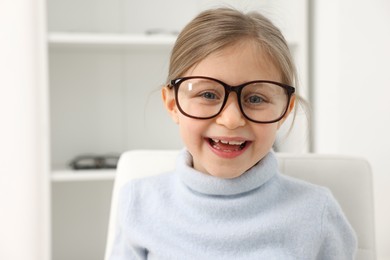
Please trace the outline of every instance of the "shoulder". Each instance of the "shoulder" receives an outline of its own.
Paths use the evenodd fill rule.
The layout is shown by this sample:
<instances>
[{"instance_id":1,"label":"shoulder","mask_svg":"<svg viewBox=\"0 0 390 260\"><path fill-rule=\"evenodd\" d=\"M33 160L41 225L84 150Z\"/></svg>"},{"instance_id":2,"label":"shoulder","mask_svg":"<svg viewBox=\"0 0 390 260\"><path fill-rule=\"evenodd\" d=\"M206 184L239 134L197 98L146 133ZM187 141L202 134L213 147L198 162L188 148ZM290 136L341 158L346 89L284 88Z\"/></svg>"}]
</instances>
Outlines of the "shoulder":
<instances>
[{"instance_id":1,"label":"shoulder","mask_svg":"<svg viewBox=\"0 0 390 260\"><path fill-rule=\"evenodd\" d=\"M318 185L299 179L289 176L283 174L279 174L279 183L282 187L284 192L290 195L298 195L303 196L317 200L319 199L325 203L329 200L333 198L332 192L326 187Z\"/></svg>"},{"instance_id":2,"label":"shoulder","mask_svg":"<svg viewBox=\"0 0 390 260\"><path fill-rule=\"evenodd\" d=\"M277 180L275 183L277 189L279 190L278 195L279 204L286 208L288 210L301 218L311 222L320 229L324 217L328 211L336 212L336 214L342 214L337 202L332 193L328 188L313 184L306 181L283 175L278 175Z\"/></svg>"},{"instance_id":3,"label":"shoulder","mask_svg":"<svg viewBox=\"0 0 390 260\"><path fill-rule=\"evenodd\" d=\"M119 197L119 205L125 216L131 212L144 210L148 208L153 208L153 206L161 204L172 196L172 193L175 189L175 173L173 172L131 180L125 184L120 190Z\"/></svg>"},{"instance_id":4,"label":"shoulder","mask_svg":"<svg viewBox=\"0 0 390 260\"><path fill-rule=\"evenodd\" d=\"M290 176L282 175L280 177L280 184L283 188L283 191L289 196L293 197L298 196L302 198L306 203L311 203L316 205L324 214L327 213L337 215L342 215L344 214L338 202L329 188L315 184L299 179Z\"/></svg>"},{"instance_id":5,"label":"shoulder","mask_svg":"<svg viewBox=\"0 0 390 260\"><path fill-rule=\"evenodd\" d=\"M329 188L317 185L285 175L280 177L281 184L290 197L294 198L300 197L303 204L317 211L318 217L320 217L320 227L322 236L326 236L330 234L340 233L342 237L347 237L353 245L354 241L354 232L339 203Z\"/></svg>"},{"instance_id":6,"label":"shoulder","mask_svg":"<svg viewBox=\"0 0 390 260\"><path fill-rule=\"evenodd\" d=\"M140 196L144 197L147 195L151 195L157 193L163 193L170 189L171 186L173 185L174 173L168 172L170 173L165 173L152 176L145 177L143 178L133 179L128 182L121 188L120 195L122 197L131 196L133 199Z\"/></svg>"}]
</instances>

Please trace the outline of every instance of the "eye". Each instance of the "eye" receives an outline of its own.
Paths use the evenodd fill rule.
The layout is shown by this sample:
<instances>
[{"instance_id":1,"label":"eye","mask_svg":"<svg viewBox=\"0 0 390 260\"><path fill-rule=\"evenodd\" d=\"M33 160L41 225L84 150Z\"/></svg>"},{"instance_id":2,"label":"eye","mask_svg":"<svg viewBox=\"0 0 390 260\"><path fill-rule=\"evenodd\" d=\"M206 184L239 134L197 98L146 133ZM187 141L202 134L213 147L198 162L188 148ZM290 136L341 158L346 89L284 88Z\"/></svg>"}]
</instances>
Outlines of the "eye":
<instances>
[{"instance_id":1,"label":"eye","mask_svg":"<svg viewBox=\"0 0 390 260\"><path fill-rule=\"evenodd\" d=\"M251 95L253 96L249 96L246 101L250 104L256 105L262 103L266 102L265 101L265 99L260 96L256 95Z\"/></svg>"},{"instance_id":2,"label":"eye","mask_svg":"<svg viewBox=\"0 0 390 260\"><path fill-rule=\"evenodd\" d=\"M200 93L200 96L206 99L213 100L217 99L217 95L215 93L209 92L202 92L204 93Z\"/></svg>"}]
</instances>

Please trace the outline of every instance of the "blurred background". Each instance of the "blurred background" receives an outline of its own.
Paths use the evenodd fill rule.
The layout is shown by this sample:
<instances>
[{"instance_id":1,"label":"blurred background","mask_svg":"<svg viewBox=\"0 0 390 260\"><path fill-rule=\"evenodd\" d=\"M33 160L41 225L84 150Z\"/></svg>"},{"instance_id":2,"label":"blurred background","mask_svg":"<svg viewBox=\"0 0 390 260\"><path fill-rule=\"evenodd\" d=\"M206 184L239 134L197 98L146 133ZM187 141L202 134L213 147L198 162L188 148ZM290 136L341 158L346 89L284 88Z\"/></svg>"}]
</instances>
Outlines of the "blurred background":
<instances>
[{"instance_id":1,"label":"blurred background","mask_svg":"<svg viewBox=\"0 0 390 260\"><path fill-rule=\"evenodd\" d=\"M301 109L292 132L286 137L287 128L282 129L275 148L279 152L341 154L366 158L370 162L374 175L377 256L379 260L390 259L390 175L390 65L390 1L386 0L327 0L259 0L255 1L191 0L142 0L0 0L0 113L1 117L0 142L0 259L60 260L65 259L103 259L112 186L116 171L111 166L122 152L131 149L178 149L182 147L177 129L163 109L159 91L167 74L169 55L178 31L201 10L212 7L229 5L245 11L258 10L271 19L283 32L290 46L299 71L300 93L311 105L311 121ZM88 169L92 165L101 169L75 170L75 164Z\"/></svg>"}]
</instances>

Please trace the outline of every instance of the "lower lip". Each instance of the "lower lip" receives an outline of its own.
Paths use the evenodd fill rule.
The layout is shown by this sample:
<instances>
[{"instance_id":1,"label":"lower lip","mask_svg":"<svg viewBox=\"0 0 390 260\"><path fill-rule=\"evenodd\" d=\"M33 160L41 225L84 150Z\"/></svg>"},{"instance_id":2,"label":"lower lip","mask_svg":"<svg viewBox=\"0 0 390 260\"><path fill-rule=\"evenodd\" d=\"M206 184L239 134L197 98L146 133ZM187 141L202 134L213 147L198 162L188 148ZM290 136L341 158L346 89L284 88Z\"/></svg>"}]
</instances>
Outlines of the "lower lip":
<instances>
[{"instance_id":1,"label":"lower lip","mask_svg":"<svg viewBox=\"0 0 390 260\"><path fill-rule=\"evenodd\" d=\"M248 140L244 148L240 150L234 151L225 151L214 148L210 143L208 139L207 139L205 140L212 151L213 153L222 158L230 159L235 158L243 154L248 148L251 144Z\"/></svg>"}]
</instances>

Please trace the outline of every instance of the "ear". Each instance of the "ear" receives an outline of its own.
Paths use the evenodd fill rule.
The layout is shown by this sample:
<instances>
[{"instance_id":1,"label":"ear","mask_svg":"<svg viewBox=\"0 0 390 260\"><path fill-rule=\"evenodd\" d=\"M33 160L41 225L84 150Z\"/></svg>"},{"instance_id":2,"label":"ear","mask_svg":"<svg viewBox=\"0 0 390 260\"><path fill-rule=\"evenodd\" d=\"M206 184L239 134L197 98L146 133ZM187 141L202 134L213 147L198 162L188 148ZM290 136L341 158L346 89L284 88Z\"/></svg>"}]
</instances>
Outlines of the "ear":
<instances>
[{"instance_id":1,"label":"ear","mask_svg":"<svg viewBox=\"0 0 390 260\"><path fill-rule=\"evenodd\" d=\"M277 129L279 129L283 124L288 117L290 113L291 113L295 106L296 96L297 95L292 95L290 99L289 107L288 108L286 113L283 118L279 121L278 120L278 125Z\"/></svg>"},{"instance_id":2,"label":"ear","mask_svg":"<svg viewBox=\"0 0 390 260\"><path fill-rule=\"evenodd\" d=\"M174 122L177 124L179 123L178 111L175 100L174 90L169 88L166 86L165 85L162 89L162 99L166 109Z\"/></svg>"}]
</instances>

